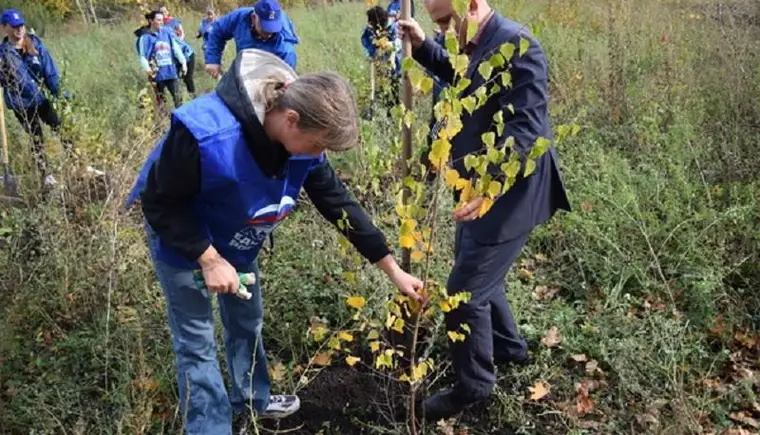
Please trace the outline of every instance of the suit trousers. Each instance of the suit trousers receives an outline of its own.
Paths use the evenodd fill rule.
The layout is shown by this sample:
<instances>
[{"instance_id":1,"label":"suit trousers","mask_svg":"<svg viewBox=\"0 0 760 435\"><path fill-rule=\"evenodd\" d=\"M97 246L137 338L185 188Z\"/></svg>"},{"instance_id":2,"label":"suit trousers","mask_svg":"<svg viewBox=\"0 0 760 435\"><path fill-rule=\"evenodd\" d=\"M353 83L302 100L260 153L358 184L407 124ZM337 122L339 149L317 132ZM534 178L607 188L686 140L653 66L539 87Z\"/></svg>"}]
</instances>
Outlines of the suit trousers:
<instances>
[{"instance_id":1,"label":"suit trousers","mask_svg":"<svg viewBox=\"0 0 760 435\"><path fill-rule=\"evenodd\" d=\"M462 331L461 325L466 324L471 328L464 341L450 342L450 351L456 376L455 393L465 399L481 399L489 396L496 382L494 359L499 362L527 358L527 343L519 333L506 296L505 277L526 243L530 233L526 233L514 239L498 244L483 244L471 236L471 226L480 222L457 223L455 242L455 263L447 283L447 292L451 295L464 291L472 293L470 300L446 314L447 331Z\"/></svg>"}]
</instances>

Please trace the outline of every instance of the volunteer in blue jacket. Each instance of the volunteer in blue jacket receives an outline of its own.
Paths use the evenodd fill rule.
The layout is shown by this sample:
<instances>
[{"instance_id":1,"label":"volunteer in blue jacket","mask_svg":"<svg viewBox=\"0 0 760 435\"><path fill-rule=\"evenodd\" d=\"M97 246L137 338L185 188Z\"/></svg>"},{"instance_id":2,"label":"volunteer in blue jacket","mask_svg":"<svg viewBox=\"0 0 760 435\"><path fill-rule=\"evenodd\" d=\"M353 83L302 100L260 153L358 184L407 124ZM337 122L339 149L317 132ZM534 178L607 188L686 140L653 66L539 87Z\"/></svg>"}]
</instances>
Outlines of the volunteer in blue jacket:
<instances>
[{"instance_id":1,"label":"volunteer in blue jacket","mask_svg":"<svg viewBox=\"0 0 760 435\"><path fill-rule=\"evenodd\" d=\"M316 73L297 77L293 69L274 54L255 49L240 51L214 92L202 95L173 112L170 129L150 154L127 201L127 207L140 197L153 263L164 292L176 358L180 405L185 416L187 434L229 434L232 420L237 429L248 423L247 405L260 417L280 418L299 410L300 400L295 396L271 395L266 356L262 342L262 295L256 257L270 234L293 210L303 188L317 209L336 228L345 211L350 226L343 233L363 257L380 268L402 292L416 299L423 282L399 269L382 234L348 192L327 160L326 151L342 152L355 146L360 138L354 93L347 81L335 73ZM230 387L228 396L216 357L211 294L217 293L224 329ZM253 296L249 299L240 298L241 276L252 272L257 279L253 285L247 280L244 289Z\"/></svg>"},{"instance_id":2,"label":"volunteer in blue jacket","mask_svg":"<svg viewBox=\"0 0 760 435\"><path fill-rule=\"evenodd\" d=\"M56 132L60 131L61 121L46 95L46 91L54 97L60 96L60 79L56 63L42 41L36 36L28 34L23 16L20 11L10 9L4 11L0 17L0 23L6 36L0 45L0 84L4 90L4 101L8 108L12 111L27 133L32 136L32 153L45 186L51 186L57 183L50 171L47 159L44 153L43 123L47 124ZM70 152L71 148L70 141L62 140L66 152Z\"/></svg>"},{"instance_id":3,"label":"volunteer in blue jacket","mask_svg":"<svg viewBox=\"0 0 760 435\"><path fill-rule=\"evenodd\" d=\"M391 19L394 20L400 19L401 10L402 2L404 0L392 0L387 7L387 11ZM415 15L415 10L414 1L410 0L411 11L410 13L413 18Z\"/></svg>"},{"instance_id":4,"label":"volunteer in blue jacket","mask_svg":"<svg viewBox=\"0 0 760 435\"><path fill-rule=\"evenodd\" d=\"M195 94L196 90L194 81L195 59L196 59L195 52L189 43L184 40L177 39L179 44L187 65L185 73L181 77L191 98L195 98ZM181 64L179 64L177 59L174 60L176 64L181 70Z\"/></svg>"},{"instance_id":5,"label":"volunteer in blue jacket","mask_svg":"<svg viewBox=\"0 0 760 435\"><path fill-rule=\"evenodd\" d=\"M153 11L145 15L149 25L134 32L138 35L137 47L141 66L150 80L155 83L157 95L162 101L167 89L172 96L175 107L179 107L181 103L178 80L179 75L187 73L187 66L180 42L171 31L163 27L163 15L158 11ZM177 64L181 65L178 72Z\"/></svg>"},{"instance_id":6,"label":"volunteer in blue jacket","mask_svg":"<svg viewBox=\"0 0 760 435\"><path fill-rule=\"evenodd\" d=\"M180 40L184 40L184 30L182 26L182 21L178 18L170 15L168 9L165 5L161 5L158 10L163 16L164 20L164 27L173 31L176 37Z\"/></svg>"},{"instance_id":7,"label":"volunteer in blue jacket","mask_svg":"<svg viewBox=\"0 0 760 435\"><path fill-rule=\"evenodd\" d=\"M291 68L296 69L297 59L295 47L300 42L292 22L276 0L258 0L253 7L240 8L218 19L213 25L204 51L205 69L213 77L217 79L221 72L221 60L226 41L234 38L237 52L249 48L260 49L275 54L286 62Z\"/></svg>"},{"instance_id":8,"label":"volunteer in blue jacket","mask_svg":"<svg viewBox=\"0 0 760 435\"><path fill-rule=\"evenodd\" d=\"M373 60L384 63L388 66L387 70L393 78L397 79L401 77L401 63L402 59L401 42L398 38L397 29L395 22L390 22L387 11L380 6L376 6L367 10L367 24L364 29L361 36L361 41L367 56Z\"/></svg>"},{"instance_id":9,"label":"volunteer in blue jacket","mask_svg":"<svg viewBox=\"0 0 760 435\"><path fill-rule=\"evenodd\" d=\"M206 16L202 19L197 32L196 39L202 38L202 50L205 51L209 34L213 25L216 20L216 15L214 9L209 7L206 11Z\"/></svg>"}]
</instances>

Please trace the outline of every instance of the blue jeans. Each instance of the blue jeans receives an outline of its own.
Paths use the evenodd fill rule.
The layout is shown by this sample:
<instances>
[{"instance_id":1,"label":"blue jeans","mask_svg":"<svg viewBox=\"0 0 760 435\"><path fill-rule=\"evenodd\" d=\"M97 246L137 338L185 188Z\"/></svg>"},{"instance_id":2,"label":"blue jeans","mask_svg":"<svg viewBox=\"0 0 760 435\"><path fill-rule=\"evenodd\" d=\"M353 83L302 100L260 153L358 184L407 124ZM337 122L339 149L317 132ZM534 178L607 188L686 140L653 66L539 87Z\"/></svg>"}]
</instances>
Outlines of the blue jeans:
<instances>
[{"instance_id":1,"label":"blue jeans","mask_svg":"<svg viewBox=\"0 0 760 435\"><path fill-rule=\"evenodd\" d=\"M262 340L263 311L257 263L243 271L256 273L257 283L247 287L252 296L250 300L241 299L234 295L218 295L221 319L225 330L224 336L230 384L229 397L225 388L217 357L211 300L208 290L199 290L194 284L192 271L175 268L156 259L154 248L155 242L150 241L153 263L167 303L168 318L176 360L180 407L183 414L187 434L231 434L232 413L246 412L246 404L260 414L266 409L270 394L270 383L265 352Z\"/></svg>"}]
</instances>

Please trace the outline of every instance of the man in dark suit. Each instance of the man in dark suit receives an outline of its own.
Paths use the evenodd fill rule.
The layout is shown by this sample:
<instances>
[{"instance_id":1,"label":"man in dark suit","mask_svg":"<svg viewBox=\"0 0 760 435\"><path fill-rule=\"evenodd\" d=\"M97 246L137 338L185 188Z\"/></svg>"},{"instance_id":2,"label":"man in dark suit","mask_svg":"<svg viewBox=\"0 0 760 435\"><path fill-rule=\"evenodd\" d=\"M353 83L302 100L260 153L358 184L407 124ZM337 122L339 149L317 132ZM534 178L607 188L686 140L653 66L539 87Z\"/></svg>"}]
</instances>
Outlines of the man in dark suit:
<instances>
[{"instance_id":1,"label":"man in dark suit","mask_svg":"<svg viewBox=\"0 0 760 435\"><path fill-rule=\"evenodd\" d=\"M483 198L474 198L452 215L456 222L455 263L447 283L447 291L451 294L466 291L471 292L471 300L446 315L447 329L458 331L464 322L472 330L463 342L451 342L450 348L457 380L452 389L437 394L425 400L423 407L426 418L436 420L456 414L467 406L488 397L496 381L495 364L526 363L528 356L526 340L519 333L506 297L505 276L527 241L532 229L549 220L559 209L570 210L555 149L552 145L536 162L535 172L527 177L519 176L511 189L497 201L484 216L477 218ZM483 133L496 130L492 117L501 110L505 121L503 134L496 142L502 146L508 137L514 137L516 151L523 157L529 153L537 138L553 139L548 110L548 69L547 60L540 45L523 26L503 17L491 8L485 0L469 0L466 16L459 16L454 10L451 0L427 0L426 7L434 23L449 15L460 38L462 51L471 61L465 77L473 80L462 96L473 94L485 81L477 71L479 64L489 59L505 43L510 42L520 48L520 37L530 42L527 51L521 56L518 48L507 66L495 70L494 75L508 67L513 83L489 98L487 102L471 115L465 114L462 120L463 128L452 141L453 166L463 177L471 178L463 163L465 155L483 152L484 146L480 138ZM399 21L400 33L410 38L415 60L444 82L450 83L456 78L446 50L425 35L418 23L412 19ZM466 41L467 21L478 23L478 31L470 41Z\"/></svg>"}]
</instances>

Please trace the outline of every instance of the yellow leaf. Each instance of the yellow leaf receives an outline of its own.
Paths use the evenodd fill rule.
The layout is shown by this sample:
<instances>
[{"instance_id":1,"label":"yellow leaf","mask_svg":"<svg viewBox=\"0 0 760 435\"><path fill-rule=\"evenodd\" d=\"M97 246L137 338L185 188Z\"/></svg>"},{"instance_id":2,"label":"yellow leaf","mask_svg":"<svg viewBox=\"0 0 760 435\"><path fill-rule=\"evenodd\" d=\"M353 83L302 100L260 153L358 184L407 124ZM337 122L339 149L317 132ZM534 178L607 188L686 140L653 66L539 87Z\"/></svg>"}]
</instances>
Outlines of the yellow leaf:
<instances>
[{"instance_id":1,"label":"yellow leaf","mask_svg":"<svg viewBox=\"0 0 760 435\"><path fill-rule=\"evenodd\" d=\"M380 368L384 367L393 368L393 350L388 349L382 354L377 356L375 364L376 368L380 369Z\"/></svg>"},{"instance_id":2,"label":"yellow leaf","mask_svg":"<svg viewBox=\"0 0 760 435\"><path fill-rule=\"evenodd\" d=\"M450 187L455 187L459 178L459 173L455 169L447 168L444 176L446 184Z\"/></svg>"},{"instance_id":3,"label":"yellow leaf","mask_svg":"<svg viewBox=\"0 0 760 435\"><path fill-rule=\"evenodd\" d=\"M420 262L424 259L425 255L422 251L421 251L416 250L411 253L410 257L411 261L416 262L416 263Z\"/></svg>"},{"instance_id":4,"label":"yellow leaf","mask_svg":"<svg viewBox=\"0 0 760 435\"><path fill-rule=\"evenodd\" d=\"M483 201L479 211L479 217L481 217L485 215L490 209L493 206L494 202L492 199L488 198L483 198Z\"/></svg>"},{"instance_id":5,"label":"yellow leaf","mask_svg":"<svg viewBox=\"0 0 760 435\"><path fill-rule=\"evenodd\" d=\"M466 337L465 335L455 331L448 331L447 334L450 339L454 342L459 341L464 341Z\"/></svg>"},{"instance_id":6,"label":"yellow leaf","mask_svg":"<svg viewBox=\"0 0 760 435\"><path fill-rule=\"evenodd\" d=\"M353 335L347 332L343 331L342 331L338 333L338 338L341 340L349 342L353 341L354 338Z\"/></svg>"},{"instance_id":7,"label":"yellow leaf","mask_svg":"<svg viewBox=\"0 0 760 435\"><path fill-rule=\"evenodd\" d=\"M471 334L471 330L469 326L470 325L465 324L460 324L460 328L469 334L470 332Z\"/></svg>"},{"instance_id":8,"label":"yellow leaf","mask_svg":"<svg viewBox=\"0 0 760 435\"><path fill-rule=\"evenodd\" d=\"M444 313L448 313L448 312L452 311L452 308L448 301L442 300L438 302L441 309Z\"/></svg>"},{"instance_id":9,"label":"yellow leaf","mask_svg":"<svg viewBox=\"0 0 760 435\"><path fill-rule=\"evenodd\" d=\"M379 333L377 330L374 330L370 331L367 337L368 340L375 340L379 338Z\"/></svg>"},{"instance_id":10,"label":"yellow leaf","mask_svg":"<svg viewBox=\"0 0 760 435\"><path fill-rule=\"evenodd\" d=\"M494 198L499 195L501 190L502 186L500 182L495 180L490 182L487 190L487 194L492 198Z\"/></svg>"},{"instance_id":11,"label":"yellow leaf","mask_svg":"<svg viewBox=\"0 0 760 435\"><path fill-rule=\"evenodd\" d=\"M428 371L428 364L424 362L422 363L414 366L412 370L412 380L416 382L420 380L425 377Z\"/></svg>"},{"instance_id":12,"label":"yellow leaf","mask_svg":"<svg viewBox=\"0 0 760 435\"><path fill-rule=\"evenodd\" d=\"M312 360L313 364L320 366L326 366L330 364L331 358L331 354L327 352L323 352L316 355Z\"/></svg>"},{"instance_id":13,"label":"yellow leaf","mask_svg":"<svg viewBox=\"0 0 760 435\"><path fill-rule=\"evenodd\" d=\"M377 352L380 348L380 342L378 341L373 341L369 343L372 352Z\"/></svg>"},{"instance_id":14,"label":"yellow leaf","mask_svg":"<svg viewBox=\"0 0 760 435\"><path fill-rule=\"evenodd\" d=\"M349 366L353 366L362 359L352 356L347 356L345 361Z\"/></svg>"},{"instance_id":15,"label":"yellow leaf","mask_svg":"<svg viewBox=\"0 0 760 435\"><path fill-rule=\"evenodd\" d=\"M403 319L399 318L397 318L393 325L392 329L400 333L403 333L403 329L405 325L405 323Z\"/></svg>"},{"instance_id":16,"label":"yellow leaf","mask_svg":"<svg viewBox=\"0 0 760 435\"><path fill-rule=\"evenodd\" d=\"M415 242L413 236L409 235L404 235L399 238L399 243L400 247L405 248L411 248L414 246Z\"/></svg>"},{"instance_id":17,"label":"yellow leaf","mask_svg":"<svg viewBox=\"0 0 760 435\"><path fill-rule=\"evenodd\" d=\"M531 392L530 400L534 401L538 401L544 397L549 393L548 386L540 381L535 383L534 387L528 387Z\"/></svg>"},{"instance_id":18,"label":"yellow leaf","mask_svg":"<svg viewBox=\"0 0 760 435\"><path fill-rule=\"evenodd\" d=\"M320 325L316 325L311 328L311 332L315 340L316 341L318 342L323 341L328 331L324 326Z\"/></svg>"},{"instance_id":19,"label":"yellow leaf","mask_svg":"<svg viewBox=\"0 0 760 435\"><path fill-rule=\"evenodd\" d=\"M466 185L464 187L461 192L460 199L461 202L466 202L470 200L471 199L472 191L472 183L468 181Z\"/></svg>"},{"instance_id":20,"label":"yellow leaf","mask_svg":"<svg viewBox=\"0 0 760 435\"><path fill-rule=\"evenodd\" d=\"M360 296L351 296L346 299L346 302L349 307L356 309L360 309L364 307L366 303L366 301L364 297Z\"/></svg>"}]
</instances>

